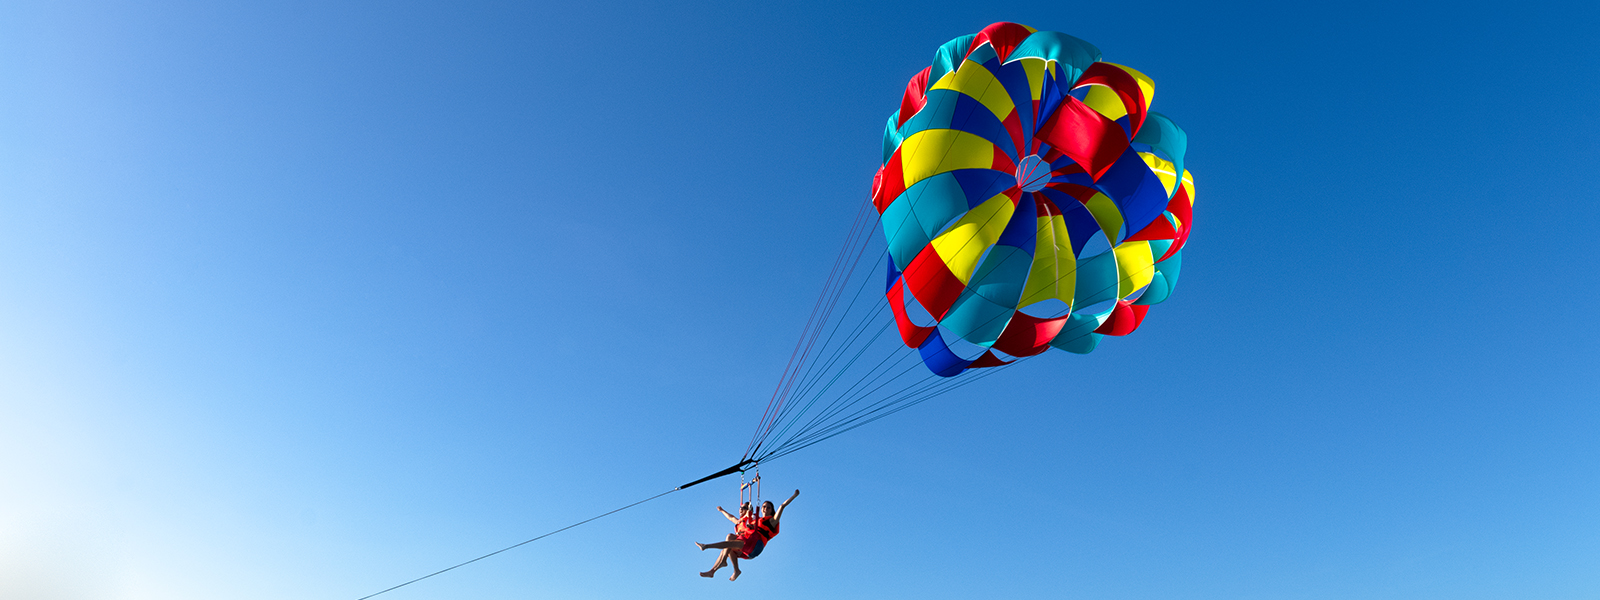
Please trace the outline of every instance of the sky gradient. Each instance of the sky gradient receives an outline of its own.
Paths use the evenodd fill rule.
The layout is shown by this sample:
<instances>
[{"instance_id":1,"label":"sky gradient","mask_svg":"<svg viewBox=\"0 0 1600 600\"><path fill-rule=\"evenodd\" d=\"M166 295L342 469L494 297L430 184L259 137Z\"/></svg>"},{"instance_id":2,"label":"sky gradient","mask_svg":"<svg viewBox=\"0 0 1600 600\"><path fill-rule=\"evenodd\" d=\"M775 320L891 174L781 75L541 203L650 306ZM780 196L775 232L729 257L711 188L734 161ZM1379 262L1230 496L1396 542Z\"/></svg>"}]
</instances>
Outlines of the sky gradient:
<instances>
[{"instance_id":1,"label":"sky gradient","mask_svg":"<svg viewBox=\"0 0 1600 600\"><path fill-rule=\"evenodd\" d=\"M1188 131L1196 222L1177 292L1136 332L1083 357L1056 351L763 468L768 496L802 488L780 535L737 583L695 577L713 559L690 544L722 538L738 490L728 480L693 488L380 597L385 598L974 598L1595 598L1600 587L1600 367L1595 191L1600 10L1594 3L1084 4L887 3L873 6L342 2L13 2L0 9L0 597L28 599L355 598L661 492L738 460L878 163L883 122L940 43L1004 19L1080 37L1156 81L1154 106Z\"/></svg>"}]
</instances>

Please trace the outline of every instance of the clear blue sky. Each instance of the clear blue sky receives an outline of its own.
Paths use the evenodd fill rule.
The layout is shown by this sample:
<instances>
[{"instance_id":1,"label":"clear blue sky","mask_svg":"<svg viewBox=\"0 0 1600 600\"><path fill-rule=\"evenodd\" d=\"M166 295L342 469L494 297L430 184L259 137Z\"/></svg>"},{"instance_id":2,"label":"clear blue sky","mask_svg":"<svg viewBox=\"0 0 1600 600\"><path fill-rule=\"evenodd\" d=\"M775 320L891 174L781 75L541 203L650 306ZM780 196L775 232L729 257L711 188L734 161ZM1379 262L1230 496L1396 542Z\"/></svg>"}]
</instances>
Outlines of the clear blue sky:
<instances>
[{"instance_id":1,"label":"clear blue sky","mask_svg":"<svg viewBox=\"0 0 1600 600\"><path fill-rule=\"evenodd\" d=\"M1155 106L1189 131L1197 217L1178 291L1134 334L1085 357L1056 352L764 468L768 488L803 488L774 543L737 584L695 577L712 559L691 546L727 533L713 506L736 501L733 483L699 486L384 596L388 600L446 598L1227 598L1593 598L1600 594L1600 366L1594 173L1600 154L1600 12L1594 3L906 3L871 6L327 2L12 2L0 7L0 597L30 599L355 598L659 492L737 461L877 163L883 121L940 43L1002 19L1077 35L1156 80Z\"/></svg>"}]
</instances>

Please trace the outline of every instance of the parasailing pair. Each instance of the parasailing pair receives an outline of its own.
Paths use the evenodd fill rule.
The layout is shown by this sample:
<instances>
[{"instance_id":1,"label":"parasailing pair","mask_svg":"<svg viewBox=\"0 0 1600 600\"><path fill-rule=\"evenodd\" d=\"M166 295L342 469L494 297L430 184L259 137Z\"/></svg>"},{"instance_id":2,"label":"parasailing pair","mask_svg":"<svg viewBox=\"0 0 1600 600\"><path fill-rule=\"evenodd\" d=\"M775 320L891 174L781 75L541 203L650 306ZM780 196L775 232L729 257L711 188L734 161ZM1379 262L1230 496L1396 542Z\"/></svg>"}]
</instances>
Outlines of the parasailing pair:
<instances>
[{"instance_id":1,"label":"parasailing pair","mask_svg":"<svg viewBox=\"0 0 1600 600\"><path fill-rule=\"evenodd\" d=\"M1101 52L1087 41L1006 21L942 44L930 65L911 78L883 133L882 162L872 183L871 213L863 206L741 463L696 483L760 465L971 382L964 372L1007 365L1054 348L1081 354L1093 351L1105 336L1125 336L1141 326L1151 306L1169 299L1180 274L1182 251L1192 229L1193 179L1184 164L1187 136L1170 118L1150 110L1155 88L1151 79L1133 68L1101 60ZM874 220L882 233L885 303L871 301L855 312L870 274L841 313L837 309L871 243ZM731 534L725 543L699 546L724 548L721 563L747 549L764 547ZM887 355L871 368L857 367L857 361L875 346ZM875 344L892 323L901 349ZM905 370L897 366L909 354L920 359ZM921 364L923 377L906 377ZM878 336L865 336L879 320Z\"/></svg>"}]
</instances>

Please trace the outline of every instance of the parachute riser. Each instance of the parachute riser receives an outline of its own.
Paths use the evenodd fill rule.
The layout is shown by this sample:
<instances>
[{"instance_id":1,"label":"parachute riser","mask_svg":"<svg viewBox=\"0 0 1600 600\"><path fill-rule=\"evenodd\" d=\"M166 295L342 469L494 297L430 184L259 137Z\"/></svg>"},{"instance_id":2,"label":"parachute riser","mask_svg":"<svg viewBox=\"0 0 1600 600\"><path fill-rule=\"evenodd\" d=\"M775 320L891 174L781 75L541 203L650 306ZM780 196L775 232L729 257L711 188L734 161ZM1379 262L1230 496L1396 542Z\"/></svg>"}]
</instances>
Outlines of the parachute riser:
<instances>
[{"instance_id":1,"label":"parachute riser","mask_svg":"<svg viewBox=\"0 0 1600 600\"><path fill-rule=\"evenodd\" d=\"M738 472L742 473L748 465L756 464L756 461L752 459L746 459L735 465L694 481L679 486L674 490L682 490L699 484L726 476Z\"/></svg>"},{"instance_id":2,"label":"parachute riser","mask_svg":"<svg viewBox=\"0 0 1600 600\"><path fill-rule=\"evenodd\" d=\"M761 501L759 465L756 465L746 470L754 472L754 477L747 483L741 470L740 497L740 505L743 506L747 501L751 506L753 511L758 511L760 506Z\"/></svg>"}]
</instances>

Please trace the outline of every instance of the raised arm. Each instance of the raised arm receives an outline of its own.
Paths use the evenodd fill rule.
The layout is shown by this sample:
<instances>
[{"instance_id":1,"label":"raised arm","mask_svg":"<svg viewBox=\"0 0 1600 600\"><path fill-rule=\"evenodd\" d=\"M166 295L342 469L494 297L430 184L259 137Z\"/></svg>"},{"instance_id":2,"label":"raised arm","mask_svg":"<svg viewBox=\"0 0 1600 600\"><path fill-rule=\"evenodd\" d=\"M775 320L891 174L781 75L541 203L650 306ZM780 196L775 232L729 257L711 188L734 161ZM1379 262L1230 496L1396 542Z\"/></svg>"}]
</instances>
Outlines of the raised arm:
<instances>
[{"instance_id":1,"label":"raised arm","mask_svg":"<svg viewBox=\"0 0 1600 600\"><path fill-rule=\"evenodd\" d=\"M791 497L784 501L779 507L773 517L774 521L781 521L781 516L788 505L800 494L800 490L796 490Z\"/></svg>"},{"instance_id":2,"label":"raised arm","mask_svg":"<svg viewBox=\"0 0 1600 600\"><path fill-rule=\"evenodd\" d=\"M737 524L738 522L738 518L728 512L719 505L716 509L722 514L729 520Z\"/></svg>"}]
</instances>

